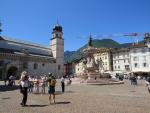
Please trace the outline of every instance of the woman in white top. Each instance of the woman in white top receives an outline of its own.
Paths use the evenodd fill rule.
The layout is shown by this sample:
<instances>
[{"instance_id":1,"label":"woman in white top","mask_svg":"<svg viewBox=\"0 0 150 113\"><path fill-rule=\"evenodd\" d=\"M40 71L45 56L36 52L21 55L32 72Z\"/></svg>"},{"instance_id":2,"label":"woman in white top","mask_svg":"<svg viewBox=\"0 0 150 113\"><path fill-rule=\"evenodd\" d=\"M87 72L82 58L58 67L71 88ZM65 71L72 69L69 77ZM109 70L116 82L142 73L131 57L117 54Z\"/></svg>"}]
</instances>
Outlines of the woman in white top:
<instances>
[{"instance_id":1,"label":"woman in white top","mask_svg":"<svg viewBox=\"0 0 150 113\"><path fill-rule=\"evenodd\" d=\"M45 84L46 80L45 76L41 76L41 83L40 81L41 85L41 93L44 94L45 94Z\"/></svg>"},{"instance_id":2,"label":"woman in white top","mask_svg":"<svg viewBox=\"0 0 150 113\"><path fill-rule=\"evenodd\" d=\"M21 75L20 83L21 91L22 95L23 94L22 102L20 103L22 106L26 106L27 99L27 95L28 91L27 92L28 86L28 82L29 82L28 78L27 73L26 71L23 71Z\"/></svg>"},{"instance_id":3,"label":"woman in white top","mask_svg":"<svg viewBox=\"0 0 150 113\"><path fill-rule=\"evenodd\" d=\"M39 92L39 82L38 77L36 77L33 82L34 82L34 84L33 93L38 94Z\"/></svg>"}]
</instances>

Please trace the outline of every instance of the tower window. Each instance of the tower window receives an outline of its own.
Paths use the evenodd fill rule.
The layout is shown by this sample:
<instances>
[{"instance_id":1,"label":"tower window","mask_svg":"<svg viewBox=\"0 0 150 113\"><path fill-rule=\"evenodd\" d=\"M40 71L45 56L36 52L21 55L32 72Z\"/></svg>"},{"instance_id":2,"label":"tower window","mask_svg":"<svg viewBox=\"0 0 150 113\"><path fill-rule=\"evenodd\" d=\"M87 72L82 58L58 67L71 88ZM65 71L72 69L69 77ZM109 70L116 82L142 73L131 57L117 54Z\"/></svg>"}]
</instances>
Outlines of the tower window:
<instances>
[{"instance_id":1,"label":"tower window","mask_svg":"<svg viewBox=\"0 0 150 113\"><path fill-rule=\"evenodd\" d=\"M58 34L56 34L56 37L58 37Z\"/></svg>"},{"instance_id":2,"label":"tower window","mask_svg":"<svg viewBox=\"0 0 150 113\"><path fill-rule=\"evenodd\" d=\"M61 69L61 65L59 63L58 68L59 71Z\"/></svg>"}]
</instances>

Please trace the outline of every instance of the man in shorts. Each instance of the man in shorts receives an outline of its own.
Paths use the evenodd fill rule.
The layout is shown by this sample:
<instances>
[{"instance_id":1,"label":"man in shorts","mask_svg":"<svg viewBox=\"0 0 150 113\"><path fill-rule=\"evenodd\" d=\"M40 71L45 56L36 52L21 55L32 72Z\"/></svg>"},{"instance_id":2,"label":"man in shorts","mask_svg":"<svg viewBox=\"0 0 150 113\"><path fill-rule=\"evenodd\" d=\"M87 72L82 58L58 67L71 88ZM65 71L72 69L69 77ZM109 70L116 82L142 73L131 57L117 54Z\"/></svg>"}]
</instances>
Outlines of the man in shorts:
<instances>
[{"instance_id":1,"label":"man in shorts","mask_svg":"<svg viewBox=\"0 0 150 113\"><path fill-rule=\"evenodd\" d=\"M48 87L49 99L50 105L51 103L51 95L53 95L53 100L55 104L55 88L56 82L57 82L55 78L52 74L53 73L50 73L48 79L47 78L48 83Z\"/></svg>"}]
</instances>

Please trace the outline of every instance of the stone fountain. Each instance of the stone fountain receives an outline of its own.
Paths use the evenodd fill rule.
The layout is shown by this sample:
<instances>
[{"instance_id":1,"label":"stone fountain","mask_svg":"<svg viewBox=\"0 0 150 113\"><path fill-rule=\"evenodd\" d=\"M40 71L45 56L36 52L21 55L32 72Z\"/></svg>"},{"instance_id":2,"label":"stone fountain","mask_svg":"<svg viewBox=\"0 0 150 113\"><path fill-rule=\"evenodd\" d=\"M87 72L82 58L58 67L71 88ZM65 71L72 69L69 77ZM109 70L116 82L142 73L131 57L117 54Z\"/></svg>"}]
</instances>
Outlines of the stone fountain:
<instances>
[{"instance_id":1,"label":"stone fountain","mask_svg":"<svg viewBox=\"0 0 150 113\"><path fill-rule=\"evenodd\" d=\"M83 60L83 70L81 74L77 76L80 78L81 78L81 83L99 84L109 84L118 83L118 81L116 80L112 80L110 76L110 74L102 73L104 72L103 68L104 69L102 64L103 64L101 59L99 60L95 60L94 55L94 54L98 52L98 49L93 47L92 44L92 37L90 36L88 44L88 47L83 50L84 54L86 55L86 59Z\"/></svg>"}]
</instances>

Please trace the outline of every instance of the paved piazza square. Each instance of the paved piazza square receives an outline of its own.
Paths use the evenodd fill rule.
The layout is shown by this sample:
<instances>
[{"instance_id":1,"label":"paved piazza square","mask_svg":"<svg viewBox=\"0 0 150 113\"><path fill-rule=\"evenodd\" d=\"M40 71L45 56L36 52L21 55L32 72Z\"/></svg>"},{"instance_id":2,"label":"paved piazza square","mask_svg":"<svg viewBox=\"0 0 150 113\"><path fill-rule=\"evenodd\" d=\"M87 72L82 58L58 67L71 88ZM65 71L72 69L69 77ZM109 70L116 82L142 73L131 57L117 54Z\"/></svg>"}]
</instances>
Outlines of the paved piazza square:
<instances>
[{"instance_id":1,"label":"paved piazza square","mask_svg":"<svg viewBox=\"0 0 150 113\"><path fill-rule=\"evenodd\" d=\"M2 90L2 86L0 86L0 113L150 113L150 95L147 90L147 87L145 87L144 81L138 81L138 86L132 86L130 85L130 81L125 80L125 84L115 85L89 85L73 84L69 86L66 86L66 92L62 94L60 85L58 82L56 89L56 104L54 104L50 105L48 99L48 94L43 95L39 94L28 94L28 96L27 107L21 107L20 104L22 96L19 91L20 90Z\"/></svg>"}]
</instances>

